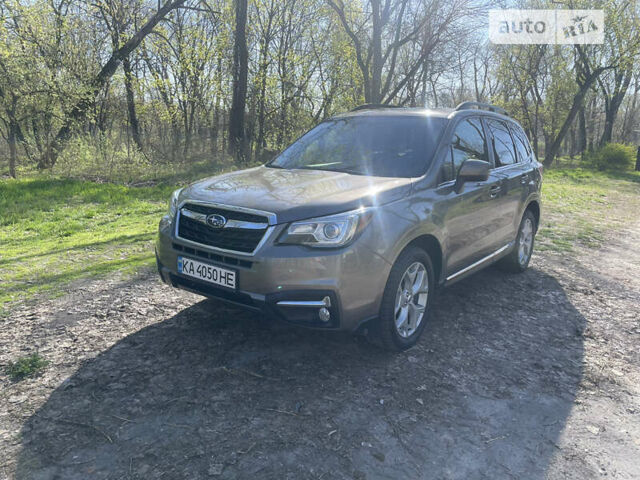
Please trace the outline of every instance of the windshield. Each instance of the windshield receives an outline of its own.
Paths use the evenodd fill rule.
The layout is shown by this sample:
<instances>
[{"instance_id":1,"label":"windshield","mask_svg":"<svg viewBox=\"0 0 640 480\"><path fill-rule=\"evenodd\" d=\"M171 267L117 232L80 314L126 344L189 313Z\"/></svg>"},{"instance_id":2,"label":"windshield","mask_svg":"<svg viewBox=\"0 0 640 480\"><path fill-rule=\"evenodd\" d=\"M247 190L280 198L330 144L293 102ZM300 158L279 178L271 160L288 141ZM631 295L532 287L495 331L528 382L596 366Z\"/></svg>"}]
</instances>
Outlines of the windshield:
<instances>
[{"instance_id":1,"label":"windshield","mask_svg":"<svg viewBox=\"0 0 640 480\"><path fill-rule=\"evenodd\" d=\"M329 120L322 123L302 136L266 166L274 168L329 170L361 175L392 177L415 177L423 175L431 161L436 146L446 123L446 119L421 116L356 116Z\"/></svg>"}]
</instances>

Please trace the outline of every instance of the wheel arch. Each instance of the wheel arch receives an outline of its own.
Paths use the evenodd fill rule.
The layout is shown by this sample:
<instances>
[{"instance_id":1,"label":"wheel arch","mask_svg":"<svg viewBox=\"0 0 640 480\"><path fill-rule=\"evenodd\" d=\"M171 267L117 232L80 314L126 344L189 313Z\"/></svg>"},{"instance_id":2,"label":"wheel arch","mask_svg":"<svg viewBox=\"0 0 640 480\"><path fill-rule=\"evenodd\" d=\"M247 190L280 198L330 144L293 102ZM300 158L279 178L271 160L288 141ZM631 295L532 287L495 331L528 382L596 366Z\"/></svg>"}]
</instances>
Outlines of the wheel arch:
<instances>
[{"instance_id":1,"label":"wheel arch","mask_svg":"<svg viewBox=\"0 0 640 480\"><path fill-rule=\"evenodd\" d=\"M430 257L434 271L434 276L438 285L441 281L441 276L443 272L443 254L441 245L438 239L434 235L428 234L423 234L413 239L404 247L400 253L411 247L417 247L425 251Z\"/></svg>"},{"instance_id":2,"label":"wheel arch","mask_svg":"<svg viewBox=\"0 0 640 480\"><path fill-rule=\"evenodd\" d=\"M538 230L540 222L541 212L540 204L538 200L535 199L530 201L525 209L525 212L530 211L533 215L535 219L536 225L535 224L536 231Z\"/></svg>"}]
</instances>

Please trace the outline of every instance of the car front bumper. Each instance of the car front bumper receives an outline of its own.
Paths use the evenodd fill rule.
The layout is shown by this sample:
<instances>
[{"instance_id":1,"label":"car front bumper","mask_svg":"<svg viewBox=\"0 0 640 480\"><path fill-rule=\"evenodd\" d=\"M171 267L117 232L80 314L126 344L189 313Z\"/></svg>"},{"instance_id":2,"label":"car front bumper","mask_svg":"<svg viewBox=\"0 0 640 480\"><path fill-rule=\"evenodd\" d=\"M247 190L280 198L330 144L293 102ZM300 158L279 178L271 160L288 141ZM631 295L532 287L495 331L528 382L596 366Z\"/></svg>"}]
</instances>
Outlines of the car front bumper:
<instances>
[{"instance_id":1,"label":"car front bumper","mask_svg":"<svg viewBox=\"0 0 640 480\"><path fill-rule=\"evenodd\" d=\"M264 312L270 316L295 324L314 328L347 330L354 331L364 322L377 316L382 296L391 265L358 239L352 244L342 249L322 249L293 245L275 245L274 241L285 226L277 225L254 255L231 254L202 246L196 247L175 237L170 219L165 216L160 223L156 246L156 256L160 275L163 281L171 286ZM183 256L229 269L237 271L237 289L233 291L180 274L177 270L177 256ZM329 321L320 319L319 310L324 307L330 311Z\"/></svg>"}]
</instances>

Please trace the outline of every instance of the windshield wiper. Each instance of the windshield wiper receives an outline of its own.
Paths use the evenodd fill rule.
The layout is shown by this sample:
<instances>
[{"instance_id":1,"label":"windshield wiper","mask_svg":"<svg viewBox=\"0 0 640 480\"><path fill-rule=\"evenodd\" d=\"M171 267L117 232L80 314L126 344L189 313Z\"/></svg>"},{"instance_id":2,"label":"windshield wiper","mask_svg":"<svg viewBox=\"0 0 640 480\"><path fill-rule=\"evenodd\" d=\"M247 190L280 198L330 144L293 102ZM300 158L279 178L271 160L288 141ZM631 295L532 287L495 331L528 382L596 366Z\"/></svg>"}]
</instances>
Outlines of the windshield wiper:
<instances>
[{"instance_id":1,"label":"windshield wiper","mask_svg":"<svg viewBox=\"0 0 640 480\"><path fill-rule=\"evenodd\" d=\"M327 168L323 168L311 166L301 166L295 168L299 169L312 170L327 171L341 173L346 173L356 175L368 175L368 173L357 170L351 169Z\"/></svg>"},{"instance_id":2,"label":"windshield wiper","mask_svg":"<svg viewBox=\"0 0 640 480\"><path fill-rule=\"evenodd\" d=\"M341 173L346 173L356 175L368 175L367 173L360 170L350 169L333 169L329 171L333 171Z\"/></svg>"}]
</instances>

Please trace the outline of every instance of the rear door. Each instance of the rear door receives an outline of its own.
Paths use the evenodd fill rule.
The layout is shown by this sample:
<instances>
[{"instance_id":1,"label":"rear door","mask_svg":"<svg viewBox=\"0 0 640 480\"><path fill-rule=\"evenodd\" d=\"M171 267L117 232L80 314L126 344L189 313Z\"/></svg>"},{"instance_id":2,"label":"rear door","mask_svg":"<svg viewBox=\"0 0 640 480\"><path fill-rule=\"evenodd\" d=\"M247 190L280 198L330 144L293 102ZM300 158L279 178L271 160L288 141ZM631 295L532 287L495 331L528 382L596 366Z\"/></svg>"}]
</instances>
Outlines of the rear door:
<instances>
[{"instance_id":1,"label":"rear door","mask_svg":"<svg viewBox=\"0 0 640 480\"><path fill-rule=\"evenodd\" d=\"M441 181L436 190L439 198L436 204L434 214L442 224L446 235L446 271L448 276L453 274L488 255L500 247L501 238L495 234L500 230L498 223L501 210L497 207L500 200L500 190L503 177L495 174L493 169L485 182L466 182L463 189L459 194L454 191L455 178L464 161L471 158L491 162L482 122L479 117L465 117L455 126L446 156L442 164Z\"/></svg>"},{"instance_id":2,"label":"rear door","mask_svg":"<svg viewBox=\"0 0 640 480\"><path fill-rule=\"evenodd\" d=\"M512 135L507 122L493 118L485 118L490 151L494 159L496 175L502 178L499 207L499 214L500 218L497 224L500 228L496 233L500 238L500 244L505 245L515 239L520 220L521 207L525 196L527 177L527 170L525 164L518 162L518 158Z\"/></svg>"},{"instance_id":3,"label":"rear door","mask_svg":"<svg viewBox=\"0 0 640 480\"><path fill-rule=\"evenodd\" d=\"M541 178L540 171L537 169L539 165L535 158L535 156L526 135L520 126L514 123L510 123L509 125L516 150L518 162L521 166L520 180L522 185L522 201L526 202L530 195L538 191Z\"/></svg>"}]
</instances>

